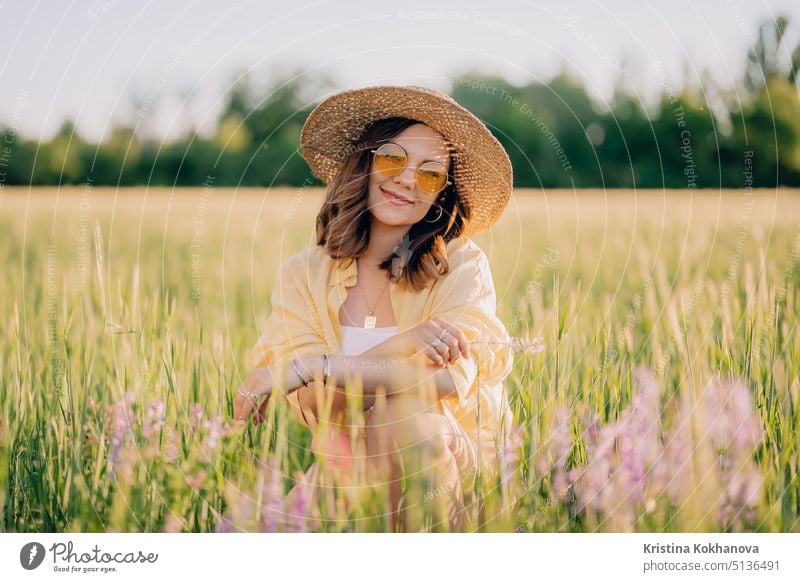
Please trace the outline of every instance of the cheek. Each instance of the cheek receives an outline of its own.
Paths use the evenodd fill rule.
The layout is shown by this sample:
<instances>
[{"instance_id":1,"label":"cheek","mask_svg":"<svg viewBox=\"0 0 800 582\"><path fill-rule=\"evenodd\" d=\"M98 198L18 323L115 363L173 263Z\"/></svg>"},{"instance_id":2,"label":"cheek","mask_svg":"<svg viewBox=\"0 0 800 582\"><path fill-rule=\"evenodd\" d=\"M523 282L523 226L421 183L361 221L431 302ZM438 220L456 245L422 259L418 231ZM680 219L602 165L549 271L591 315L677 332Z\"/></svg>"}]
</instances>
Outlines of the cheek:
<instances>
[{"instance_id":1,"label":"cheek","mask_svg":"<svg viewBox=\"0 0 800 582\"><path fill-rule=\"evenodd\" d=\"M368 204L372 207L378 204L384 200L381 194L378 181L373 181L372 177L369 182L368 191Z\"/></svg>"},{"instance_id":2,"label":"cheek","mask_svg":"<svg viewBox=\"0 0 800 582\"><path fill-rule=\"evenodd\" d=\"M381 198L380 185L383 181L376 174L372 174L369 178L368 183L368 193L370 200L374 202Z\"/></svg>"},{"instance_id":3,"label":"cheek","mask_svg":"<svg viewBox=\"0 0 800 582\"><path fill-rule=\"evenodd\" d=\"M375 172L371 172L369 175L368 180L368 184L370 189L372 189L378 185L380 181L379 179L379 175Z\"/></svg>"}]
</instances>

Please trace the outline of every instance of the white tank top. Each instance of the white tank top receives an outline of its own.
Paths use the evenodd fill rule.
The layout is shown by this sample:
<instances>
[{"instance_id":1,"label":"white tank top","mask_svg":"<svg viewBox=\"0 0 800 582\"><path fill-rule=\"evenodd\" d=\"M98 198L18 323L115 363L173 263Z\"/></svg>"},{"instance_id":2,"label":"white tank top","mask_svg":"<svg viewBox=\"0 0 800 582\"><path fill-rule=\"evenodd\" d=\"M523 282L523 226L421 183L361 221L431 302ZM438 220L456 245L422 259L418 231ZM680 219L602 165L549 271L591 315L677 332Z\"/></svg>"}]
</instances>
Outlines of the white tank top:
<instances>
[{"instance_id":1,"label":"white tank top","mask_svg":"<svg viewBox=\"0 0 800 582\"><path fill-rule=\"evenodd\" d=\"M393 326L370 328L365 328L354 326L342 326L342 352L346 355L358 355L389 338L397 332L399 326Z\"/></svg>"}]
</instances>

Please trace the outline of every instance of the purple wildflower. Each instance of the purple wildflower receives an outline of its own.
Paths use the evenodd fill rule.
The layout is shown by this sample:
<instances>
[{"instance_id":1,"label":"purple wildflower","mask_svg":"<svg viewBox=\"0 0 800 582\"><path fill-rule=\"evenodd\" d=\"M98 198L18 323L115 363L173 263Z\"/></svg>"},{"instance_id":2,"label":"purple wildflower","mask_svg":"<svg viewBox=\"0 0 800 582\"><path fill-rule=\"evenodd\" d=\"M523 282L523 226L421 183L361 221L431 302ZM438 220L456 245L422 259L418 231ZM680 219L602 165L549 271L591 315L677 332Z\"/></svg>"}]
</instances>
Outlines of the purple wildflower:
<instances>
[{"instance_id":1,"label":"purple wildflower","mask_svg":"<svg viewBox=\"0 0 800 582\"><path fill-rule=\"evenodd\" d=\"M652 473L653 493L657 495L663 492L679 507L688 497L692 489L692 481L691 477L692 461L691 416L688 407L683 406L679 408L670 431L666 437L663 452L660 456Z\"/></svg>"},{"instance_id":2,"label":"purple wildflower","mask_svg":"<svg viewBox=\"0 0 800 582\"><path fill-rule=\"evenodd\" d=\"M522 336L511 336L507 342L485 340L479 340L468 342L468 345L477 344L490 344L503 346L515 353L521 353L527 355L534 355L544 351L544 345L541 337L539 336L532 338L526 335Z\"/></svg>"},{"instance_id":3,"label":"purple wildflower","mask_svg":"<svg viewBox=\"0 0 800 582\"><path fill-rule=\"evenodd\" d=\"M531 338L526 334L522 336L512 336L509 343L506 345L514 352L530 355L534 355L544 351L544 344L542 338L538 336Z\"/></svg>"},{"instance_id":4,"label":"purple wildflower","mask_svg":"<svg viewBox=\"0 0 800 582\"><path fill-rule=\"evenodd\" d=\"M751 394L746 384L742 382L720 381L710 381L703 393L706 417L709 422L708 434L713 444L718 450L734 450L750 449L763 440L763 431L760 420L755 413Z\"/></svg>"},{"instance_id":5,"label":"purple wildflower","mask_svg":"<svg viewBox=\"0 0 800 582\"><path fill-rule=\"evenodd\" d=\"M172 462L176 460L180 452L176 435L174 431L169 426L165 430L164 443L162 447L162 453L164 457L168 462Z\"/></svg>"},{"instance_id":6,"label":"purple wildflower","mask_svg":"<svg viewBox=\"0 0 800 582\"><path fill-rule=\"evenodd\" d=\"M189 421L191 432L196 432L202 425L203 420L205 416L204 410L201 404L197 403L193 403L190 407L189 412Z\"/></svg>"},{"instance_id":7,"label":"purple wildflower","mask_svg":"<svg viewBox=\"0 0 800 582\"><path fill-rule=\"evenodd\" d=\"M604 516L613 529L632 530L638 513L645 509L652 510L652 498L649 494L649 476L661 454L659 435L659 414L662 389L653 372L644 366L638 366L634 371L634 390L630 407L622 412L616 421L598 429L593 421L586 433L587 464L579 470L570 472L569 476L574 483L574 488L580 510L590 509ZM558 485L565 488L567 480L562 478Z\"/></svg>"},{"instance_id":8,"label":"purple wildflower","mask_svg":"<svg viewBox=\"0 0 800 582\"><path fill-rule=\"evenodd\" d=\"M712 380L705 388L703 394L704 410L708 424L708 442L717 458L717 475L722 491L720 509L720 520L724 526L735 526L745 519L751 520L759 502L762 486L762 475L752 457L753 449L764 439L764 431L759 417L753 405L752 395L746 383L740 381Z\"/></svg>"},{"instance_id":9,"label":"purple wildflower","mask_svg":"<svg viewBox=\"0 0 800 582\"><path fill-rule=\"evenodd\" d=\"M153 399L148 404L145 415L145 421L143 429L143 436L148 439L157 433L164 426L165 420L165 405L160 399Z\"/></svg>"},{"instance_id":10,"label":"purple wildflower","mask_svg":"<svg viewBox=\"0 0 800 582\"><path fill-rule=\"evenodd\" d=\"M502 453L499 458L500 470L500 482L504 495L509 495L512 506L516 504L522 492L519 489L518 478L520 474L519 464L522 457L524 441L522 427L514 423L506 432L502 449Z\"/></svg>"},{"instance_id":11,"label":"purple wildflower","mask_svg":"<svg viewBox=\"0 0 800 582\"><path fill-rule=\"evenodd\" d=\"M133 438L133 429L135 418L132 409L132 404L134 401L134 395L128 391L123 398L109 407L109 411L111 416L111 444L109 452L109 458L111 466L111 478L116 480L117 470L120 468L122 459L122 450L125 443Z\"/></svg>"},{"instance_id":12,"label":"purple wildflower","mask_svg":"<svg viewBox=\"0 0 800 582\"><path fill-rule=\"evenodd\" d=\"M276 532L280 530L280 517L283 513L284 505L283 500L280 470L276 462L271 459L267 459L264 467L261 472L261 504L262 508L261 515L261 531L266 532Z\"/></svg>"},{"instance_id":13,"label":"purple wildflower","mask_svg":"<svg viewBox=\"0 0 800 582\"><path fill-rule=\"evenodd\" d=\"M569 480L567 474L567 466L572 447L572 435L570 425L570 414L568 408L564 406L559 406L554 410L549 432L550 436L547 449L550 459L551 466L554 470L552 483L554 498L559 499L566 495L569 485Z\"/></svg>"},{"instance_id":14,"label":"purple wildflower","mask_svg":"<svg viewBox=\"0 0 800 582\"><path fill-rule=\"evenodd\" d=\"M184 527L183 521L177 516L173 513L171 513L166 517L164 525L162 528L162 533L178 533L182 531Z\"/></svg>"},{"instance_id":15,"label":"purple wildflower","mask_svg":"<svg viewBox=\"0 0 800 582\"><path fill-rule=\"evenodd\" d=\"M310 517L311 487L304 472L298 470L295 473L295 479L296 483L292 491L291 501L287 510L287 526L290 531L299 532L305 532L309 531L308 524Z\"/></svg>"},{"instance_id":16,"label":"purple wildflower","mask_svg":"<svg viewBox=\"0 0 800 582\"><path fill-rule=\"evenodd\" d=\"M252 495L244 493L236 487L235 483L229 482L225 485L224 495L228 505L228 509L227 513L218 515L216 520L215 531L222 533L229 533L235 531L252 531L254 522L256 506Z\"/></svg>"},{"instance_id":17,"label":"purple wildflower","mask_svg":"<svg viewBox=\"0 0 800 582\"><path fill-rule=\"evenodd\" d=\"M206 433L204 444L204 449L208 452L214 451L218 447L220 439L225 435L226 431L222 421L222 414L216 413L209 419L205 420L204 425Z\"/></svg>"}]
</instances>

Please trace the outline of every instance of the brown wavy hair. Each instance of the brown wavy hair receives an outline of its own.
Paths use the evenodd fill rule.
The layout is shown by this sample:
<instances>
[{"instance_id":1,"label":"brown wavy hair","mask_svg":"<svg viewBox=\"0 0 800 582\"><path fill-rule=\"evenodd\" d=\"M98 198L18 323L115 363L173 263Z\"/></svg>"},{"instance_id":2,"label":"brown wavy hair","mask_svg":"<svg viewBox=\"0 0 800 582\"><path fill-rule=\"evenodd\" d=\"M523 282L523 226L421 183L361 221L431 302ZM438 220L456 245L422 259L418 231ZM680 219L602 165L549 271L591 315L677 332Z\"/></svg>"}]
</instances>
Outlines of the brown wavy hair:
<instances>
[{"instance_id":1,"label":"brown wavy hair","mask_svg":"<svg viewBox=\"0 0 800 582\"><path fill-rule=\"evenodd\" d=\"M394 117L376 121L366 127L361 136L353 142L337 176L328 186L324 202L316 218L317 242L332 258L353 260L363 255L368 246L372 217L367 207L369 174L372 162L371 151L418 121L402 117ZM390 280L416 292L424 290L450 271L447 259L446 244L460 235L469 219L469 209L459 197L455 182L452 178L455 161L453 146L448 143L451 152L449 172L452 183L440 192L436 201L442 208L441 216L434 222L425 222L434 219L439 212L436 204L432 204L428 214L412 226L394 253L383 260L379 266L388 272Z\"/></svg>"}]
</instances>

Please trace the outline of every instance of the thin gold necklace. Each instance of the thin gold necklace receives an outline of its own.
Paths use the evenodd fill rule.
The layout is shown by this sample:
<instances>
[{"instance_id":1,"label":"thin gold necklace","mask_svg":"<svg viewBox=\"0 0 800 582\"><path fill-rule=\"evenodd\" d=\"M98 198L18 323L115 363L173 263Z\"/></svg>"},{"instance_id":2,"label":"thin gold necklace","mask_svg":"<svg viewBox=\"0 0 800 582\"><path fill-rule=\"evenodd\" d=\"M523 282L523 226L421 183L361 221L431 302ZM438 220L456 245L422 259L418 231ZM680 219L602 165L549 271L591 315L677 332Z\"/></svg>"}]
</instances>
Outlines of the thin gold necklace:
<instances>
[{"instance_id":1,"label":"thin gold necklace","mask_svg":"<svg viewBox=\"0 0 800 582\"><path fill-rule=\"evenodd\" d=\"M374 314L374 310L388 287L388 286L391 281L387 276L387 281L374 306L370 308L368 299L364 290L360 283L357 285L360 289L365 301L365 303L368 309L368 314L365 318L363 327L367 329L371 329L376 327L377 319Z\"/></svg>"}]
</instances>

